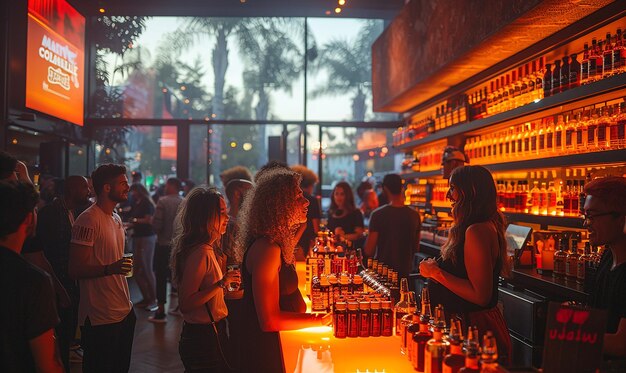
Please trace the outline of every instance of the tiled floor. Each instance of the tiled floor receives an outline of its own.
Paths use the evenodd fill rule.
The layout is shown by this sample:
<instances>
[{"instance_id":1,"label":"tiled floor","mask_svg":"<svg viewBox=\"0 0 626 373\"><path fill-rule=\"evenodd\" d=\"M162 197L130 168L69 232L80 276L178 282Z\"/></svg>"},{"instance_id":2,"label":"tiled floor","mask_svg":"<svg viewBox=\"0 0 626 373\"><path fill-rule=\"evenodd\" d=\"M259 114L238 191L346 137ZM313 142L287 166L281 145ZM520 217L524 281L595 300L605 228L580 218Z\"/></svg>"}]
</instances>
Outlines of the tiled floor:
<instances>
[{"instance_id":1,"label":"tiled floor","mask_svg":"<svg viewBox=\"0 0 626 373\"><path fill-rule=\"evenodd\" d=\"M153 373L160 372L167 373L184 371L178 352L178 342L182 325L182 318L177 316L167 315L168 323L160 324L155 324L148 321L148 317L153 313L144 310L135 308L137 318L130 371L139 373L148 372ZM129 283L131 291L131 298L135 303L142 299L139 291L132 279ZM82 373L81 364L72 364L71 373ZM170 297L170 302L165 307L169 307L177 301L176 297Z\"/></svg>"}]
</instances>

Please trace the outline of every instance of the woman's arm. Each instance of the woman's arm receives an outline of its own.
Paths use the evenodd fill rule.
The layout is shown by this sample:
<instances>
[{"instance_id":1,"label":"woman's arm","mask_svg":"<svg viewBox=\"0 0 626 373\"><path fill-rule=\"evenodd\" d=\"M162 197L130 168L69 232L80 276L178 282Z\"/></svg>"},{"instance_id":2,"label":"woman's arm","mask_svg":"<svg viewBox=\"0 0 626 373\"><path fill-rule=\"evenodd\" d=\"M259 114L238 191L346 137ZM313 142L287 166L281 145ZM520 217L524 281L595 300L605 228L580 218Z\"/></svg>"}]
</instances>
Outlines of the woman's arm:
<instances>
[{"instance_id":1,"label":"woman's arm","mask_svg":"<svg viewBox=\"0 0 626 373\"><path fill-rule=\"evenodd\" d=\"M208 268L210 261L205 250L195 250L186 259L183 277L179 287L179 304L181 312L185 312L197 308L201 307L212 298L217 295L221 296L220 289L230 275L228 274L218 281L212 284L207 289L200 289L203 280L206 274L207 270L217 270L214 268Z\"/></svg>"},{"instance_id":2,"label":"woman's arm","mask_svg":"<svg viewBox=\"0 0 626 373\"><path fill-rule=\"evenodd\" d=\"M273 331L288 330L325 325L329 321L324 317L318 317L312 314L288 312L281 311L279 305L279 272L281 264L281 251L279 247L265 239L259 239L251 246L245 263L252 276L252 287L257 315L262 330L268 332Z\"/></svg>"},{"instance_id":3,"label":"woman's arm","mask_svg":"<svg viewBox=\"0 0 626 373\"><path fill-rule=\"evenodd\" d=\"M420 263L420 273L425 277L431 277L457 295L470 302L484 307L488 304L491 298L493 287L493 275L494 263L493 244L496 240L493 236L494 232L488 225L482 224L474 224L466 230L464 250L464 256L465 260L464 264L468 274L468 279L462 279L440 269L434 261Z\"/></svg>"}]
</instances>

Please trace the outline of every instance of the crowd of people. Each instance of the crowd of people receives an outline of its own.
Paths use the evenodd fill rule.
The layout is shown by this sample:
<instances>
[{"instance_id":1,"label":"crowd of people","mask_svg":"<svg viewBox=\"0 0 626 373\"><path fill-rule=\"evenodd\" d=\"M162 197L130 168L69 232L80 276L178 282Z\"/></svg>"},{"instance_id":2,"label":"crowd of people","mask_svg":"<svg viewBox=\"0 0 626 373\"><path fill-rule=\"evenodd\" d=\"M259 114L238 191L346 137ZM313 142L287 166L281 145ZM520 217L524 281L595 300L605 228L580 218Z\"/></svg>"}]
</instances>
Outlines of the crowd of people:
<instances>
[{"instance_id":1,"label":"crowd of people","mask_svg":"<svg viewBox=\"0 0 626 373\"><path fill-rule=\"evenodd\" d=\"M295 263L298 253L308 254L321 224L320 204L313 192L318 177L306 167L270 162L253 175L242 166L221 173L224 194L214 187L200 186L184 191L182 180L169 178L156 202L141 182L141 173L133 173L129 184L126 166L105 163L96 168L89 178L74 175L61 182L63 192L38 209L39 196L24 164L9 154L0 153L0 287L12 301L2 308L1 371L69 371L69 353L79 326L83 372L125 372L130 368L137 308L153 312L149 322L166 323L167 283L178 296L178 306L168 312L184 319L179 345L180 358L187 372L278 372L285 371L278 331L331 324L331 314L309 314L299 289ZM442 166L449 183L448 197L452 203L453 226L439 258L419 262L420 275L429 279L432 302L444 305L447 312L482 330L492 330L498 342L498 351L505 360L511 356L511 343L504 318L498 307L498 277L509 272L504 235L505 221L496 204L495 180L486 168L471 165L459 149L445 149ZM413 259L419 247L420 215L404 203L404 182L398 174L387 174L382 181L383 205L372 187L356 188L362 204L358 207L349 183L337 182L332 192L326 227L338 237L364 249L365 256L379 258L405 278L414 270ZM585 222L594 244L608 245L597 279L604 285L593 292L592 306L609 309L610 354L624 354L626 307L624 301L626 262L626 184L623 178L603 178L586 185ZM143 299L132 304L127 278L133 276Z\"/></svg>"}]
</instances>

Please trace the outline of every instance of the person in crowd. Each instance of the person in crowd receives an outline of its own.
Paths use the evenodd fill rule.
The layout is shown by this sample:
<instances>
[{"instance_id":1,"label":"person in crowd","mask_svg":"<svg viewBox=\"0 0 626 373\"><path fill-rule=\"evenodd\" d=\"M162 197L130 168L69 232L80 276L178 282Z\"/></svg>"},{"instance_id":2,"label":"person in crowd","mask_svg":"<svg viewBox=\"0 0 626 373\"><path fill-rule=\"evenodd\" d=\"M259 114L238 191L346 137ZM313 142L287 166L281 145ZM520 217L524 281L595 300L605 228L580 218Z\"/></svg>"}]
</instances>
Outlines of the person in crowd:
<instances>
[{"instance_id":1,"label":"person in crowd","mask_svg":"<svg viewBox=\"0 0 626 373\"><path fill-rule=\"evenodd\" d=\"M159 199L152 222L153 228L157 235L157 243L155 251L154 259L156 275L156 293L158 305L154 315L149 318L150 322L161 323L166 322L165 307L167 300L167 281L170 274L169 265L169 261L171 254L171 244L173 236L174 223L179 207L183 200L180 194L182 187L182 182L177 178L169 178L165 185L165 196Z\"/></svg>"},{"instance_id":2,"label":"person in crowd","mask_svg":"<svg viewBox=\"0 0 626 373\"><path fill-rule=\"evenodd\" d=\"M318 181L318 177L313 171L302 165L296 165L291 167L292 169L302 175L301 189L302 189L305 197L309 202L307 217L307 226L302 236L299 241L297 246L301 248L305 257L306 257L311 249L320 227L321 211L319 202L316 197L313 196L313 190L315 185Z\"/></svg>"},{"instance_id":3,"label":"person in crowd","mask_svg":"<svg viewBox=\"0 0 626 373\"><path fill-rule=\"evenodd\" d=\"M131 184L142 184L143 176L142 172L137 170L131 172Z\"/></svg>"},{"instance_id":4,"label":"person in crowd","mask_svg":"<svg viewBox=\"0 0 626 373\"><path fill-rule=\"evenodd\" d=\"M27 167L24 162L20 161L9 153L0 150L0 180L8 180L6 181L14 180L18 180L30 183L32 184L28 171Z\"/></svg>"},{"instance_id":5,"label":"person in crowd","mask_svg":"<svg viewBox=\"0 0 626 373\"><path fill-rule=\"evenodd\" d=\"M80 292L79 315L83 351L83 372L127 372L130 364L136 318L130 299L128 283L125 277L132 269L132 259L123 257L124 253L125 233L121 218L115 211L115 205L128 199L129 186L124 165L105 164L98 167L92 174L93 185L97 198L96 203L87 208L74 222L70 249L69 272L71 277L78 280Z\"/></svg>"},{"instance_id":6,"label":"person in crowd","mask_svg":"<svg viewBox=\"0 0 626 373\"><path fill-rule=\"evenodd\" d=\"M441 163L442 167L442 174L444 179L449 179L451 174L453 170L459 167L463 166L467 163L469 163L469 159L465 153L460 149L456 147L452 146L447 146L444 150Z\"/></svg>"},{"instance_id":7,"label":"person in crowd","mask_svg":"<svg viewBox=\"0 0 626 373\"><path fill-rule=\"evenodd\" d=\"M363 214L355 205L353 192L350 186L347 182L339 182L334 188L331 195L331 203L329 211L328 224L329 230L339 237L358 243L358 240L362 239L364 228Z\"/></svg>"},{"instance_id":8,"label":"person in crowd","mask_svg":"<svg viewBox=\"0 0 626 373\"><path fill-rule=\"evenodd\" d=\"M224 187L227 185L230 180L238 179L242 179L252 181L252 175L250 171L247 167L241 166L235 166L223 171L220 175L221 182Z\"/></svg>"},{"instance_id":9,"label":"person in crowd","mask_svg":"<svg viewBox=\"0 0 626 373\"><path fill-rule=\"evenodd\" d=\"M272 160L261 166L257 172L254 176L254 181L252 182L257 183L259 179L264 173L268 171L276 168L289 169L289 168L288 164L282 161L274 160Z\"/></svg>"},{"instance_id":10,"label":"person in crowd","mask_svg":"<svg viewBox=\"0 0 626 373\"><path fill-rule=\"evenodd\" d=\"M183 196L187 196L195 187L196 185L194 181L190 179L186 179L183 184Z\"/></svg>"},{"instance_id":11,"label":"person in crowd","mask_svg":"<svg viewBox=\"0 0 626 373\"><path fill-rule=\"evenodd\" d=\"M130 195L132 198L132 204L130 214L130 228L132 228L132 236L134 259L134 276L142 295L143 299L134 306L152 311L156 309L155 303L156 301L156 282L153 270L153 263L155 246L157 237L152 225L152 219L155 212L155 205L147 189L141 184L132 184L130 187Z\"/></svg>"},{"instance_id":12,"label":"person in crowd","mask_svg":"<svg viewBox=\"0 0 626 373\"><path fill-rule=\"evenodd\" d=\"M237 283L241 281L239 272L232 271L224 274L216 259L215 247L219 245L221 238L225 231L228 220L226 204L220 193L215 188L197 187L184 200L178 213L182 229L174 239L171 263L173 281L177 284L180 310L184 320L179 346L179 352L186 372L226 372L228 367L225 356L225 349L227 345L226 324L227 308L224 301L224 292L232 282Z\"/></svg>"},{"instance_id":13,"label":"person in crowd","mask_svg":"<svg viewBox=\"0 0 626 373\"><path fill-rule=\"evenodd\" d=\"M389 203L391 203L390 202L384 189L382 183L378 183L375 189L375 191L379 194L377 194L379 205L379 206L383 206Z\"/></svg>"},{"instance_id":14,"label":"person in crowd","mask_svg":"<svg viewBox=\"0 0 626 373\"><path fill-rule=\"evenodd\" d=\"M590 244L594 246L607 245L608 249L603 252L601 260L593 282L593 287L587 291L590 295L589 303L592 307L608 310L607 327L603 346L605 354L612 356L626 357L626 292L626 178L613 176L595 179L585 185L586 198L584 205L584 226L588 229Z\"/></svg>"},{"instance_id":15,"label":"person in crowd","mask_svg":"<svg viewBox=\"0 0 626 373\"><path fill-rule=\"evenodd\" d=\"M273 373L285 371L278 331L325 325L330 323L332 316L328 314L323 316L304 313L306 307L298 288L298 282L294 262L294 248L305 226L308 202L300 188L301 175L291 170L280 167L265 171L244 201L240 216L240 231L238 248L244 254L241 270L244 287L242 328L246 331L246 337L241 340L241 372Z\"/></svg>"},{"instance_id":16,"label":"person in crowd","mask_svg":"<svg viewBox=\"0 0 626 373\"><path fill-rule=\"evenodd\" d=\"M55 199L52 203L44 207L38 214L38 222L35 239L41 246L52 267L54 273L69 296L69 304L65 305L65 301L59 303L58 311L61 321L56 330L62 360L66 370L70 370L69 360L70 348L76 334L78 314L79 292L76 282L70 277L68 272L72 226L77 217L90 205L89 199L90 195L89 186L86 178L74 175L65 179L63 197Z\"/></svg>"},{"instance_id":17,"label":"person in crowd","mask_svg":"<svg viewBox=\"0 0 626 373\"><path fill-rule=\"evenodd\" d=\"M30 264L19 255L25 240L34 230L37 221L35 207L38 201L38 194L31 183L22 181L0 181L0 290L7 300L0 309L0 372L64 372L63 365L58 355L53 328L59 323L55 303L55 295L50 277L47 273Z\"/></svg>"},{"instance_id":18,"label":"person in crowd","mask_svg":"<svg viewBox=\"0 0 626 373\"><path fill-rule=\"evenodd\" d=\"M371 214L375 209L379 207L379 203L378 198L373 188L374 184L366 177L359 185L357 188L357 194L361 201L359 208L365 218L369 218Z\"/></svg>"},{"instance_id":19,"label":"person in crowd","mask_svg":"<svg viewBox=\"0 0 626 373\"><path fill-rule=\"evenodd\" d=\"M443 304L448 319L452 316L460 317L465 325L477 326L481 333L491 330L496 338L499 356L504 363L508 362L511 356L511 341L503 315L497 306L498 298L498 279L500 275L508 276L508 263L506 255L505 224L504 216L497 208L495 183L491 174L486 168L479 166L463 166L454 170L450 178L450 183L447 197L452 203L453 224L450 229L448 239L441 249L441 257L436 260L430 259L421 262L419 267L421 276L430 279L429 286L432 304Z\"/></svg>"},{"instance_id":20,"label":"person in crowd","mask_svg":"<svg viewBox=\"0 0 626 373\"><path fill-rule=\"evenodd\" d=\"M419 247L420 227L420 217L418 212L411 208L404 205L403 180L398 174L387 174L383 180L383 188L390 203L373 211L370 219L369 232L364 248L364 254L369 257L373 257L375 253L378 260L383 262L398 272L400 278L408 278L409 273L413 270L414 254Z\"/></svg>"}]
</instances>

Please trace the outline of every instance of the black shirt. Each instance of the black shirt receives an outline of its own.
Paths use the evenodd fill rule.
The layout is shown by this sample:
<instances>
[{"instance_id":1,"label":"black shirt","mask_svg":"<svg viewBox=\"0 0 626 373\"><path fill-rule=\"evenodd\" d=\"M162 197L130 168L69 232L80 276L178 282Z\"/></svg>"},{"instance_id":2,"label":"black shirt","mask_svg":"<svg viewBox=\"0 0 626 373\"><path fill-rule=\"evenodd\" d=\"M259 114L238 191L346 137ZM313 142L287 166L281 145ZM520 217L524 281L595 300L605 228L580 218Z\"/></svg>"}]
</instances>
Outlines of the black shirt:
<instances>
[{"instance_id":1,"label":"black shirt","mask_svg":"<svg viewBox=\"0 0 626 373\"><path fill-rule=\"evenodd\" d=\"M309 202L307 217L307 226L303 234L298 243L298 244L305 252L305 256L309 250L311 245L311 241L315 239L316 235L314 229L312 219L321 219L321 213L319 203L317 199L313 196L304 192L305 199L306 197Z\"/></svg>"},{"instance_id":2,"label":"black shirt","mask_svg":"<svg viewBox=\"0 0 626 373\"><path fill-rule=\"evenodd\" d=\"M68 271L69 253L72 225L70 218L69 212L61 199L57 198L50 204L44 207L38 214L38 221L36 233L36 239L43 245L45 256L49 261L53 268L58 278L69 279ZM79 214L75 213L72 215L77 218Z\"/></svg>"},{"instance_id":3,"label":"black shirt","mask_svg":"<svg viewBox=\"0 0 626 373\"><path fill-rule=\"evenodd\" d=\"M341 227L346 234L350 234L355 233L356 228L359 227L364 228L363 216L362 212L357 209L340 218L335 217L331 214L328 220L328 227L331 232L334 232L337 227Z\"/></svg>"},{"instance_id":4,"label":"black shirt","mask_svg":"<svg viewBox=\"0 0 626 373\"><path fill-rule=\"evenodd\" d=\"M131 218L143 218L148 215L152 216L155 212L155 208L153 204L143 197L142 199L133 204L130 214ZM135 223L133 226L133 237L144 237L151 236L156 234L151 224L141 223Z\"/></svg>"},{"instance_id":5,"label":"black shirt","mask_svg":"<svg viewBox=\"0 0 626 373\"><path fill-rule=\"evenodd\" d=\"M0 308L0 372L35 372L34 360L29 345L29 341L54 328L59 322L56 310L55 295L50 276L46 273L30 264L18 254L0 245L0 292L5 300Z\"/></svg>"},{"instance_id":6,"label":"black shirt","mask_svg":"<svg viewBox=\"0 0 626 373\"><path fill-rule=\"evenodd\" d=\"M385 205L373 211L370 220L369 228L371 232L378 232L377 247L377 259L385 263L398 272L400 278L407 277L413 269L414 252L416 252L419 244L420 217L418 212L407 206L397 207L389 205Z\"/></svg>"},{"instance_id":7,"label":"black shirt","mask_svg":"<svg viewBox=\"0 0 626 373\"><path fill-rule=\"evenodd\" d=\"M612 270L611 269L613 262L613 256L611 250L607 249L603 253L595 278L594 285L590 293L589 299L589 303L592 307L607 310L608 314L607 323L607 333L616 333L619 322L621 318L626 318L626 263L622 263Z\"/></svg>"}]
</instances>

